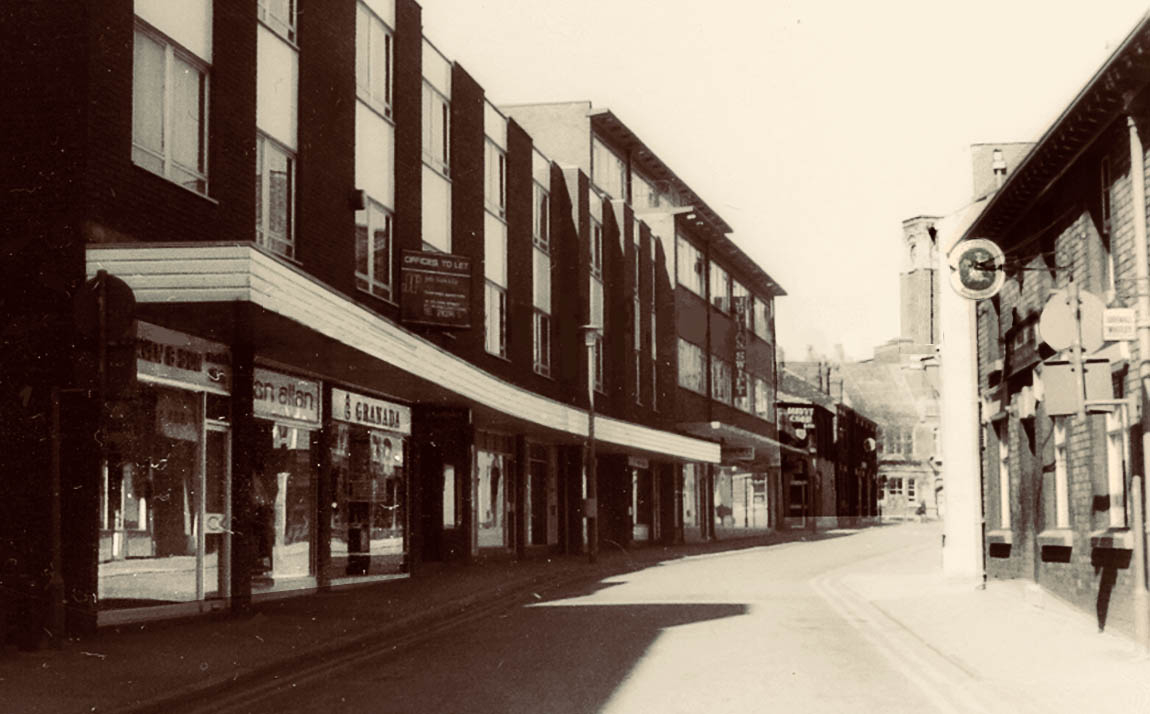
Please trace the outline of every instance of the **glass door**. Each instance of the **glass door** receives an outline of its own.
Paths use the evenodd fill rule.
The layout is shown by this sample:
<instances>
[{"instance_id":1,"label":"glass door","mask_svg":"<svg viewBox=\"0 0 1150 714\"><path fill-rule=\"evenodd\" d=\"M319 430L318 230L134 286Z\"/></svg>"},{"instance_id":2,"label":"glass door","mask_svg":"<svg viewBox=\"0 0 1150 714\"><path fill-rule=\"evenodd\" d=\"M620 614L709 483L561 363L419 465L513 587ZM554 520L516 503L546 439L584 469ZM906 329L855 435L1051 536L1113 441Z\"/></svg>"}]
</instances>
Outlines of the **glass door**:
<instances>
[{"instance_id":1,"label":"glass door","mask_svg":"<svg viewBox=\"0 0 1150 714\"><path fill-rule=\"evenodd\" d=\"M229 597L231 550L230 524L231 520L231 479L230 432L226 424L208 422L205 429L203 482L202 491L204 495L200 522L205 525L200 531L200 564L198 578L200 597L208 599L220 599Z\"/></svg>"}]
</instances>

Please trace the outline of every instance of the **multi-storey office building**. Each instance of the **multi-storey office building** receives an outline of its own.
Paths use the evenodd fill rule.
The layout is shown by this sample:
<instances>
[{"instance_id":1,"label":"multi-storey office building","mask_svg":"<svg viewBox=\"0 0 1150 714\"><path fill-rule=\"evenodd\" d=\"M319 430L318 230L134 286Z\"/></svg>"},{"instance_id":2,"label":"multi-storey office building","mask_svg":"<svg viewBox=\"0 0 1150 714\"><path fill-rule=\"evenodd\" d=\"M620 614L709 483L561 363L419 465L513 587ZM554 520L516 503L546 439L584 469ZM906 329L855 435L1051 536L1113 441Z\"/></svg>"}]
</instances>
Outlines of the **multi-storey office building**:
<instances>
[{"instance_id":1,"label":"multi-storey office building","mask_svg":"<svg viewBox=\"0 0 1150 714\"><path fill-rule=\"evenodd\" d=\"M1145 472L1144 454L1135 445L1146 418L1144 400L1139 405L1139 368L1148 357L1135 341L1102 342L1098 323L1086 320L1082 332L1099 349L1086 358L1099 360L1101 395L1092 388L1090 399L1113 397L1117 404L1079 416L1051 406L1058 398L1073 403L1071 388L1057 386L1050 361L1069 357L1041 341L1037 327L1042 311L1056 291L1074 286L1108 307L1137 307L1143 321L1146 272L1144 245L1146 240L1145 141L1150 114L1146 110L1150 22L1144 18L1052 125L968 227L962 238L990 238L1007 252L1006 280L998 296L977 303L978 383L981 398L983 503L986 574L992 578L1027 578L1099 617L1099 626L1129 627L1134 618L1146 618L1146 610L1135 610L1140 566L1135 557L1146 536L1135 528L1147 508L1131 496L1132 474Z\"/></svg>"},{"instance_id":2,"label":"multi-storey office building","mask_svg":"<svg viewBox=\"0 0 1150 714\"><path fill-rule=\"evenodd\" d=\"M67 606L70 628L238 606L257 598L409 572L424 560L483 557L585 547L584 506L593 504L602 539L623 543L709 534L714 510L709 468L726 458L716 435L770 444L773 412L773 281L722 236L723 223L693 195L647 222L630 200L631 172L612 180L585 162L556 157L534 128L487 102L482 86L423 37L419 6L410 0L254 2L117 0L85 5L16 5L4 25L5 136L20 136L2 173L6 262L3 407L3 550L20 604ZM702 367L680 356L682 282L711 279L716 261L735 281L694 286L707 329ZM587 375L594 379L600 497L586 505ZM746 395L734 391L737 323L745 325ZM74 368L99 361L102 344L113 354L106 382ZM671 240L703 252L680 276ZM654 159L645 170L674 190L687 189ZM588 354L578 328L599 325L606 335ZM686 379L706 402L681 399ZM700 422L719 431L692 434L679 427ZM100 270L117 279L85 289ZM691 210L717 228L692 226Z\"/></svg>"},{"instance_id":3,"label":"multi-storey office building","mask_svg":"<svg viewBox=\"0 0 1150 714\"><path fill-rule=\"evenodd\" d=\"M779 474L780 454L774 410L776 385L773 299L786 292L730 239L731 228L614 113L585 101L508 106L505 111L528 130L542 148L557 161L589 173L592 192L605 198L612 209L607 222L622 226L617 235L625 283L635 287L633 302L607 318L605 349L627 368L605 387L624 414L649 412L667 427L723 444L723 462L716 468L687 464L682 477L682 523L686 537L711 537L717 527L762 527L768 524L733 518L737 495L764 505L768 497L768 473ZM649 298L656 309L647 312L640 303L649 286L656 288ZM647 258L648 249L665 271Z\"/></svg>"}]
</instances>

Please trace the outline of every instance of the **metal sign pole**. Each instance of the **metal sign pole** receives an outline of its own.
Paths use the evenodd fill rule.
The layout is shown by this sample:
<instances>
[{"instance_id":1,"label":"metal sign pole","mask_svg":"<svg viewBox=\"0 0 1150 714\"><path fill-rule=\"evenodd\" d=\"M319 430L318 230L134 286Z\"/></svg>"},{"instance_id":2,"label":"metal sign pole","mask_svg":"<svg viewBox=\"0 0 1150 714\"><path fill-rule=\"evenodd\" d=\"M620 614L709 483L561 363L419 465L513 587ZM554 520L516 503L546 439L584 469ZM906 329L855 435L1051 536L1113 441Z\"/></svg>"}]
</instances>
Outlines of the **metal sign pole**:
<instances>
[{"instance_id":1,"label":"metal sign pole","mask_svg":"<svg viewBox=\"0 0 1150 714\"><path fill-rule=\"evenodd\" d=\"M1076 374L1075 385L1077 412L1079 419L1084 421L1086 416L1085 379L1082 344L1081 315L1078 284L1071 280L1068 286L1068 301L1073 318L1072 367Z\"/></svg>"}]
</instances>

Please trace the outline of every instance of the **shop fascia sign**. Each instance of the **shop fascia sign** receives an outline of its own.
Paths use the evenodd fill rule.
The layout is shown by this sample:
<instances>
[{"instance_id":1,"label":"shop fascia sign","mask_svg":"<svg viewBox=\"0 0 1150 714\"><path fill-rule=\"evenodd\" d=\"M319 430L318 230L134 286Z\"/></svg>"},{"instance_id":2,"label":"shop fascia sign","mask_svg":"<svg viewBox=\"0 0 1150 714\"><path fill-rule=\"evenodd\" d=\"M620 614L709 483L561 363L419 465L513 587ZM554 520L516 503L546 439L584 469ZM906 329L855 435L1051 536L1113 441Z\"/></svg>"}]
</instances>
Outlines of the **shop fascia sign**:
<instances>
[{"instance_id":1,"label":"shop fascia sign","mask_svg":"<svg viewBox=\"0 0 1150 714\"><path fill-rule=\"evenodd\" d=\"M232 380L231 355L228 346L141 321L137 321L137 373L142 377L150 377L224 394L230 393Z\"/></svg>"},{"instance_id":2,"label":"shop fascia sign","mask_svg":"<svg viewBox=\"0 0 1150 714\"><path fill-rule=\"evenodd\" d=\"M280 418L316 424L320 423L320 386L318 382L276 372L256 366L253 371L253 414L257 417L275 419Z\"/></svg>"},{"instance_id":3,"label":"shop fascia sign","mask_svg":"<svg viewBox=\"0 0 1150 714\"><path fill-rule=\"evenodd\" d=\"M411 408L403 405L333 387L332 392L331 414L333 419L353 424L396 432L406 435L411 434Z\"/></svg>"}]
</instances>

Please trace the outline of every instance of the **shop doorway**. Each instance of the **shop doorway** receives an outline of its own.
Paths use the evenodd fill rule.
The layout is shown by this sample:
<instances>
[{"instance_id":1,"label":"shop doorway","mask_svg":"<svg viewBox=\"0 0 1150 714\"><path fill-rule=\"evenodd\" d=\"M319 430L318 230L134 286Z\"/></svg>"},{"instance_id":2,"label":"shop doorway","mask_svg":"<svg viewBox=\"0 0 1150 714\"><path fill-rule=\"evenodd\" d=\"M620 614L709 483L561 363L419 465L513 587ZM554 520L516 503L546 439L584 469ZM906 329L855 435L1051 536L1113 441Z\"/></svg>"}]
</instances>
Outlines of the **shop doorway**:
<instances>
[{"instance_id":1,"label":"shop doorway","mask_svg":"<svg viewBox=\"0 0 1150 714\"><path fill-rule=\"evenodd\" d=\"M654 497L653 480L649 469L631 467L631 500L630 511L632 515L632 541L639 543L647 543L655 536L654 529Z\"/></svg>"}]
</instances>

